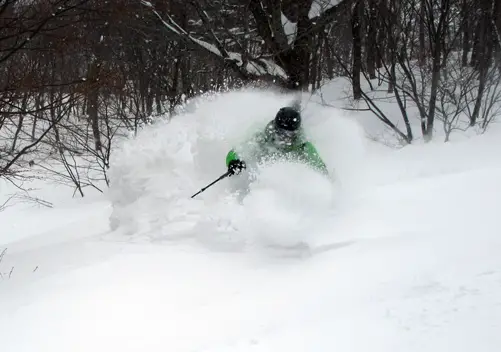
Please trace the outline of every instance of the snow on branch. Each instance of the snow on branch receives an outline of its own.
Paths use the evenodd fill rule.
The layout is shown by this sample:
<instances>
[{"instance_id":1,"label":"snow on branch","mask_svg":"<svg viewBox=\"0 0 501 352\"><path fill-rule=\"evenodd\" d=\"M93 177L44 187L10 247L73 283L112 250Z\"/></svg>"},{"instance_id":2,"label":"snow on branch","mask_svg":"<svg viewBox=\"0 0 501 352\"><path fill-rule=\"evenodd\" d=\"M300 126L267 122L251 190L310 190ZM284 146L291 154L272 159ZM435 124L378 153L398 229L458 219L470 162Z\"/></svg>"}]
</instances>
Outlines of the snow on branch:
<instances>
[{"instance_id":1,"label":"snow on branch","mask_svg":"<svg viewBox=\"0 0 501 352\"><path fill-rule=\"evenodd\" d=\"M309 19L314 18L321 15L324 12L330 8L339 4L342 0L314 0L312 3L309 13Z\"/></svg>"},{"instance_id":2,"label":"snow on branch","mask_svg":"<svg viewBox=\"0 0 501 352\"><path fill-rule=\"evenodd\" d=\"M145 0L141 0L142 4L150 9L154 15L158 18L168 31L175 35L179 39L185 42L195 49L204 51L218 58L226 65L230 67L244 79L249 80L261 78L264 79L273 79L285 82L288 78L288 76L282 67L278 65L271 60L263 58L257 58L242 60L242 53L228 52L211 27L210 19L206 13L195 0L190 1L197 11L214 43L212 44L203 40L195 38L189 33L176 23L174 19L167 13L163 18L150 2Z\"/></svg>"},{"instance_id":3,"label":"snow on branch","mask_svg":"<svg viewBox=\"0 0 501 352\"><path fill-rule=\"evenodd\" d=\"M327 1L316 0L312 5L309 15L312 22L314 24L311 30L314 32L320 29L325 25L332 21L339 13L349 8L349 7L353 2L355 0L332 0L328 1L327 0L328 4L322 4Z\"/></svg>"}]
</instances>

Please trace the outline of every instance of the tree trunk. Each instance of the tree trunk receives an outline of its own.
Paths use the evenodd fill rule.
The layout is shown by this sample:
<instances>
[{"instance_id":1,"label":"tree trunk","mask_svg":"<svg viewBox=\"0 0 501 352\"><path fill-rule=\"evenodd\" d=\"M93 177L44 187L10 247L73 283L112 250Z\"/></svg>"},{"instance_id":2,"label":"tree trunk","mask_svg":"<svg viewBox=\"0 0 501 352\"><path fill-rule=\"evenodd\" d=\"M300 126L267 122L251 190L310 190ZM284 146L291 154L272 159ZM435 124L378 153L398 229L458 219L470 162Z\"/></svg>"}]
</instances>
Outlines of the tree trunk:
<instances>
[{"instance_id":1,"label":"tree trunk","mask_svg":"<svg viewBox=\"0 0 501 352\"><path fill-rule=\"evenodd\" d=\"M298 33L303 33L296 41L294 46L288 50L282 55L279 55L280 61L284 63L284 67L289 76L288 84L288 88L292 90L302 90L308 88L310 65L310 55L314 49L312 44L313 40L310 30L312 25L310 19L306 17L298 19L297 28Z\"/></svg>"},{"instance_id":2,"label":"tree trunk","mask_svg":"<svg viewBox=\"0 0 501 352\"><path fill-rule=\"evenodd\" d=\"M481 38L481 34L483 26L483 25L482 21L476 21L478 22L475 27L473 44L471 57L470 62L470 66L473 67L478 68L478 57L479 53L482 49L481 44L482 39Z\"/></svg>"},{"instance_id":3,"label":"tree trunk","mask_svg":"<svg viewBox=\"0 0 501 352\"><path fill-rule=\"evenodd\" d=\"M491 13L490 0L481 0L481 17L479 20L479 33L480 37L478 51L478 58L476 63L476 67L479 71L479 85L477 95L473 112L470 118L470 126L474 126L476 124L480 111L488 73L492 57L493 36L493 23Z\"/></svg>"},{"instance_id":4,"label":"tree trunk","mask_svg":"<svg viewBox=\"0 0 501 352\"><path fill-rule=\"evenodd\" d=\"M334 67L335 61L332 53L334 49L332 45L330 45L329 38L330 37L326 35L324 39L325 41L324 45L325 55L325 60L327 68L327 75L330 80L334 78Z\"/></svg>"},{"instance_id":5,"label":"tree trunk","mask_svg":"<svg viewBox=\"0 0 501 352\"><path fill-rule=\"evenodd\" d=\"M13 141L11 147L11 153L13 153L16 147L20 132L22 131L22 129L24 121L25 113L27 105L28 95L29 94L25 93L23 98L22 103L21 111L19 115L18 125L15 132Z\"/></svg>"},{"instance_id":6,"label":"tree trunk","mask_svg":"<svg viewBox=\"0 0 501 352\"><path fill-rule=\"evenodd\" d=\"M174 71L172 75L172 81L171 85L168 100L169 98L169 112L172 114L176 105L177 98L179 86L179 79L181 72L180 72L182 68L181 66L183 58L182 58L181 54L179 54L173 68Z\"/></svg>"},{"instance_id":7,"label":"tree trunk","mask_svg":"<svg viewBox=\"0 0 501 352\"><path fill-rule=\"evenodd\" d=\"M98 108L99 88L99 84L98 80L99 74L99 64L96 60L90 64L88 75L88 82L90 82L89 90L87 96L87 110L88 116L90 120L94 139L94 144L96 152L102 152L102 145L99 124Z\"/></svg>"},{"instance_id":8,"label":"tree trunk","mask_svg":"<svg viewBox=\"0 0 501 352\"><path fill-rule=\"evenodd\" d=\"M160 85L157 83L156 87L155 98L156 111L158 115L162 114L162 107L161 92Z\"/></svg>"},{"instance_id":9,"label":"tree trunk","mask_svg":"<svg viewBox=\"0 0 501 352\"><path fill-rule=\"evenodd\" d=\"M476 123L480 112L482 101L483 96L486 84L487 72L488 71L484 68L483 67L480 71L479 76L479 83L477 95L475 102L474 108L472 114L470 118L470 126L474 126Z\"/></svg>"},{"instance_id":10,"label":"tree trunk","mask_svg":"<svg viewBox=\"0 0 501 352\"><path fill-rule=\"evenodd\" d=\"M444 36L446 35L447 25L447 19L449 15L450 8L449 0L442 0L441 2L440 17L433 37L432 50L433 55L432 62L432 69L431 86L429 108L427 119L426 129L424 132L424 136L425 141L429 141L433 138L434 118L435 120L436 105L440 75L441 63L441 58L443 50L442 45ZM433 9L429 10L433 12ZM429 17L433 19L433 16Z\"/></svg>"},{"instance_id":11,"label":"tree trunk","mask_svg":"<svg viewBox=\"0 0 501 352\"><path fill-rule=\"evenodd\" d=\"M50 91L49 96L50 108L49 110L51 123L52 123L54 127L53 128L55 140L55 147L61 155L64 153L64 149L63 144L61 141L59 132L59 128L57 125L57 119L56 106L55 108L56 102L54 88L51 88Z\"/></svg>"},{"instance_id":12,"label":"tree trunk","mask_svg":"<svg viewBox=\"0 0 501 352\"><path fill-rule=\"evenodd\" d=\"M362 94L361 83L360 79L362 66L362 49L361 40L362 42L361 33L361 12L363 15L363 8L362 6L363 0L359 0L355 6L352 16L352 23L353 45L353 64L352 68L353 86L353 95L355 100L358 100L362 98Z\"/></svg>"},{"instance_id":13,"label":"tree trunk","mask_svg":"<svg viewBox=\"0 0 501 352\"><path fill-rule=\"evenodd\" d=\"M31 142L35 141L36 137L36 132L37 122L40 115L41 117L42 112L41 111L42 104L41 100L42 98L43 92L41 92L36 95L35 100L35 112L33 116L33 121L31 135Z\"/></svg>"},{"instance_id":14,"label":"tree trunk","mask_svg":"<svg viewBox=\"0 0 501 352\"><path fill-rule=\"evenodd\" d=\"M376 42L377 28L377 18L375 8L375 0L369 0L369 18L368 22L367 45L367 71L370 79L376 79L376 58L377 46Z\"/></svg>"},{"instance_id":15,"label":"tree trunk","mask_svg":"<svg viewBox=\"0 0 501 352\"><path fill-rule=\"evenodd\" d=\"M377 46L375 61L376 61L376 68L379 69L383 68L384 51L387 46L387 33L387 29L382 23L384 22L378 19L377 28L378 26L376 38ZM386 0L378 0L381 7L387 7Z\"/></svg>"},{"instance_id":16,"label":"tree trunk","mask_svg":"<svg viewBox=\"0 0 501 352\"><path fill-rule=\"evenodd\" d=\"M499 0L492 0L495 2L494 7L493 13L494 25L494 35L495 41L494 39L497 55L496 53L497 66L501 73L501 5Z\"/></svg>"},{"instance_id":17,"label":"tree trunk","mask_svg":"<svg viewBox=\"0 0 501 352\"><path fill-rule=\"evenodd\" d=\"M310 78L310 82L312 90L313 91L319 86L322 79L322 70L321 70L323 62L322 61L322 45L324 41L323 37L323 33L318 34L315 39L316 42L315 49L311 56Z\"/></svg>"},{"instance_id":18,"label":"tree trunk","mask_svg":"<svg viewBox=\"0 0 501 352\"><path fill-rule=\"evenodd\" d=\"M468 2L467 0L463 0L462 9L463 30L462 47L462 66L464 67L468 66L468 56L470 49L470 31L471 33L470 24L471 23L470 19Z\"/></svg>"},{"instance_id":19,"label":"tree trunk","mask_svg":"<svg viewBox=\"0 0 501 352\"><path fill-rule=\"evenodd\" d=\"M425 5L426 7L425 1L427 0L421 0L420 8L419 29L419 65L423 67L425 64L426 58L425 37Z\"/></svg>"},{"instance_id":20,"label":"tree trunk","mask_svg":"<svg viewBox=\"0 0 501 352\"><path fill-rule=\"evenodd\" d=\"M413 139L413 134L410 122L407 111L399 91L396 86L394 82L396 78L396 63L394 59L391 68L391 73L390 82L391 82L390 86L392 86L398 106L401 112L404 122L406 129L407 141L410 145Z\"/></svg>"}]
</instances>

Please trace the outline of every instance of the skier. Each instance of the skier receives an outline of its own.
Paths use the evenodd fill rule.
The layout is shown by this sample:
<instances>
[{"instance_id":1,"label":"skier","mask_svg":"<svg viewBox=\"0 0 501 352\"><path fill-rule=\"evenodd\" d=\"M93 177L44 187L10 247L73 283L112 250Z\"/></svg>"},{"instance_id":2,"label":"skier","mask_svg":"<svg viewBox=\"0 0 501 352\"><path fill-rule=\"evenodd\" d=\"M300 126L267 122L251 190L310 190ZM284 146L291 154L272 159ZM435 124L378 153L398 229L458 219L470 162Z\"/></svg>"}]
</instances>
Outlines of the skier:
<instances>
[{"instance_id":1,"label":"skier","mask_svg":"<svg viewBox=\"0 0 501 352\"><path fill-rule=\"evenodd\" d=\"M230 176L237 175L247 168L247 163L243 159L257 163L269 161L285 160L305 163L323 174L328 175L326 166L312 143L307 140L301 125L301 115L297 109L290 107L283 107L277 113L275 119L269 122L263 131L258 132L246 143L246 147L242 148L242 153L237 152L235 149L231 149L226 156L226 164Z\"/></svg>"}]
</instances>

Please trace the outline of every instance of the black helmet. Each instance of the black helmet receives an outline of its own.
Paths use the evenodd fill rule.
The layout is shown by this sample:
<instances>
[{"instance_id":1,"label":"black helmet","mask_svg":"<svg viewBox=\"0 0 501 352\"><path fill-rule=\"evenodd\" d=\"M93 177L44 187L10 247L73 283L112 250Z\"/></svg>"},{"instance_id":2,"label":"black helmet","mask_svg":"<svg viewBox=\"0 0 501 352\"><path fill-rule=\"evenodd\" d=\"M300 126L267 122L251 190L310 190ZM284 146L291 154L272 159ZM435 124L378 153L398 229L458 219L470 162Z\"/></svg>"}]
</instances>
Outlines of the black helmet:
<instances>
[{"instance_id":1,"label":"black helmet","mask_svg":"<svg viewBox=\"0 0 501 352\"><path fill-rule=\"evenodd\" d=\"M295 109L291 107L283 107L277 112L275 119L275 128L288 131L296 131L300 128L301 124L301 117L299 112Z\"/></svg>"}]
</instances>

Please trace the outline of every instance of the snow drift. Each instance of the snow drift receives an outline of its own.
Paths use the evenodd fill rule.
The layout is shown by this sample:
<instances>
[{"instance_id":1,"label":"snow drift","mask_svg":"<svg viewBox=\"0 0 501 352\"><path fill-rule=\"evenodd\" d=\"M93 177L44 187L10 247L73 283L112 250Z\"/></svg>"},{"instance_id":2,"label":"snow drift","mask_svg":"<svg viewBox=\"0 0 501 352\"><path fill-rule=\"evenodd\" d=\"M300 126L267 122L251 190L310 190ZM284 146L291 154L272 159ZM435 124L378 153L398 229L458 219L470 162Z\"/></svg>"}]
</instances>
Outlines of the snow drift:
<instances>
[{"instance_id":1,"label":"snow drift","mask_svg":"<svg viewBox=\"0 0 501 352\"><path fill-rule=\"evenodd\" d=\"M125 142L112 171L113 235L108 234L109 202L105 199L76 201L49 209L18 210L15 206L0 214L5 254L0 262L0 325L2 349L15 352L204 351L286 351L291 352L322 351L497 352L501 345L501 246L499 210L501 206L501 162L499 156L501 131L494 129L487 135L446 144L432 143L385 151L372 146L366 156L358 126L340 117L336 110L305 110L305 124L327 162L335 172L334 182L296 164L278 164L262 169L247 198L240 204L231 194L230 182L224 182L192 201L191 194L224 171L224 155L230 145L242 139L254 124L259 127L288 98L277 94L245 91L193 101L178 117L144 130L136 139ZM261 251L234 252L253 243L288 242L306 238L309 243L323 237L351 244L304 259L286 259L260 255ZM55 194L64 195L58 188L51 189ZM193 246L187 239L205 244Z\"/></svg>"},{"instance_id":2,"label":"snow drift","mask_svg":"<svg viewBox=\"0 0 501 352\"><path fill-rule=\"evenodd\" d=\"M200 97L186 104L181 112L169 120L161 120L140 132L136 138L125 141L116 156L110 173L111 181L110 197L113 207L110 223L111 228L141 241L160 241L192 238L224 248L236 248L260 242L287 244L306 240L308 230L328 218L327 213L333 210L345 191L355 188L362 166L365 149L363 132L356 123L344 117L335 109L309 105L302 111L304 128L326 163L331 175L329 180L304 165L280 163L261 167L257 180L249 186L251 190L242 203L233 192L242 186L239 176L224 180L192 200L190 196L225 172L225 157L230 148L244 142L273 118L280 107L291 104L295 97L268 91L243 90L212 96Z\"/></svg>"}]
</instances>

